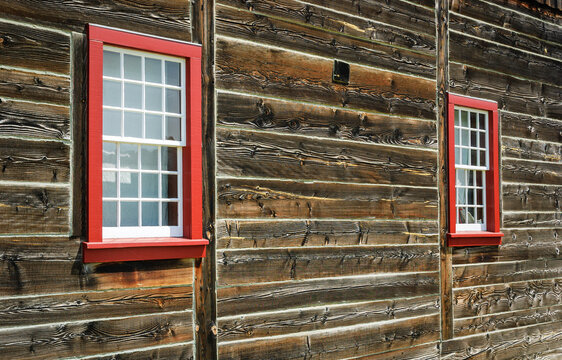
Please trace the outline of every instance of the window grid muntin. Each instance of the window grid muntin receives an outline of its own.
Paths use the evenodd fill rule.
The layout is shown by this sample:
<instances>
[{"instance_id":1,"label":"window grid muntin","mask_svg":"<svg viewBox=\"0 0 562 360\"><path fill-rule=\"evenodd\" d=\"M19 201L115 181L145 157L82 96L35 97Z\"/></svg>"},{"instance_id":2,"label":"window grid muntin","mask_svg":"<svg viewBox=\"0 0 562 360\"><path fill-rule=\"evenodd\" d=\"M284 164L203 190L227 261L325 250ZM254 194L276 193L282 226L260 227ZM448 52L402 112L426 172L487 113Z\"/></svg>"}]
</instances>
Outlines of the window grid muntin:
<instances>
[{"instance_id":1,"label":"window grid muntin","mask_svg":"<svg viewBox=\"0 0 562 360\"><path fill-rule=\"evenodd\" d=\"M111 46L104 46L104 51L110 51L119 54L119 78L103 75L103 80L120 81L120 107L107 105L102 106L104 110L115 110L120 112L120 136L103 135L103 144L110 143L116 144L116 168L102 166L102 174L109 173L115 173L117 197L102 197L102 204L108 202L117 203L116 227L102 227L103 237L136 237L165 236L179 236L183 235L182 218L182 181L181 164L182 148L185 144L186 120L185 85L185 60L178 58L151 53L119 48ZM166 136L168 117L180 118L180 140L164 140L146 138L146 114L160 115L161 135L162 139ZM141 57L141 80L125 79L125 68L124 61L125 53ZM142 138L125 136L125 112L142 114L141 127ZM132 144L137 145L137 162L136 169L121 168L121 144ZM121 173L137 173L137 197L121 197ZM148 170L142 169L141 148L146 145L157 146L157 153L158 170ZM126 83L141 85L141 93L142 99L140 108L125 107L125 87ZM142 174L158 174L158 198L142 196ZM142 226L143 216L142 209L143 203L158 202L158 226ZM161 111L146 109L146 85L161 88ZM145 58L155 58L160 60L160 71L161 83L157 83L146 81ZM137 206L137 226L122 226L122 204L135 202ZM162 170L162 148L175 148L177 152L176 159L176 171ZM166 61L170 61L180 64L179 75L180 86L166 84ZM168 175L176 175L176 198L163 198L162 177ZM179 90L179 99L180 113L167 112L166 89ZM175 221L177 225L162 225L164 217L163 210L164 204L174 204L177 209Z\"/></svg>"}]
</instances>

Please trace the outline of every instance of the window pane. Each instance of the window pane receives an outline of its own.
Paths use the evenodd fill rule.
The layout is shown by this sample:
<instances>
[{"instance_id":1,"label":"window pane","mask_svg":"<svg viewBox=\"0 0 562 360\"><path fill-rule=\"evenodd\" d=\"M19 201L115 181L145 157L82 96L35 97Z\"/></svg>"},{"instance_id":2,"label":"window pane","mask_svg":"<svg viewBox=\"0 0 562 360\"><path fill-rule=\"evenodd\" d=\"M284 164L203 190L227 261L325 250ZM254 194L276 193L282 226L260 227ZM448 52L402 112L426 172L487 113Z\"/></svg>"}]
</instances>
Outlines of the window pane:
<instances>
[{"instance_id":1,"label":"window pane","mask_svg":"<svg viewBox=\"0 0 562 360\"><path fill-rule=\"evenodd\" d=\"M479 128L483 130L487 129L486 128L486 115L484 114L479 114Z\"/></svg>"},{"instance_id":2,"label":"window pane","mask_svg":"<svg viewBox=\"0 0 562 360\"><path fill-rule=\"evenodd\" d=\"M482 176L483 172L481 171L476 171L476 185L477 187L481 187L483 186L482 181Z\"/></svg>"},{"instance_id":3,"label":"window pane","mask_svg":"<svg viewBox=\"0 0 562 360\"><path fill-rule=\"evenodd\" d=\"M180 141L181 139L181 118L177 117L166 117L166 124L165 131L166 129L165 139L168 140L173 140Z\"/></svg>"},{"instance_id":4,"label":"window pane","mask_svg":"<svg viewBox=\"0 0 562 360\"><path fill-rule=\"evenodd\" d=\"M104 50L103 53L103 75L108 76L120 78L120 54L112 51Z\"/></svg>"},{"instance_id":5,"label":"window pane","mask_svg":"<svg viewBox=\"0 0 562 360\"><path fill-rule=\"evenodd\" d=\"M455 110L455 120L454 125L456 126L460 126L460 119L459 110Z\"/></svg>"},{"instance_id":6,"label":"window pane","mask_svg":"<svg viewBox=\"0 0 562 360\"><path fill-rule=\"evenodd\" d=\"M462 224L466 224L467 222L467 214L466 207L460 207L459 210L459 214L458 223Z\"/></svg>"},{"instance_id":7,"label":"window pane","mask_svg":"<svg viewBox=\"0 0 562 360\"><path fill-rule=\"evenodd\" d=\"M158 83L162 83L162 64L161 60L150 58L145 58L145 81L149 82Z\"/></svg>"},{"instance_id":8,"label":"window pane","mask_svg":"<svg viewBox=\"0 0 562 360\"><path fill-rule=\"evenodd\" d=\"M470 142L469 141L469 130L463 129L462 128L461 135L461 144L465 146L469 146Z\"/></svg>"},{"instance_id":9,"label":"window pane","mask_svg":"<svg viewBox=\"0 0 562 360\"><path fill-rule=\"evenodd\" d=\"M480 207L478 208L477 209L477 223L482 224L483 224L483 209L484 208Z\"/></svg>"},{"instance_id":10,"label":"window pane","mask_svg":"<svg viewBox=\"0 0 562 360\"><path fill-rule=\"evenodd\" d=\"M121 111L115 110L103 109L103 135L117 136L121 136Z\"/></svg>"},{"instance_id":11,"label":"window pane","mask_svg":"<svg viewBox=\"0 0 562 360\"><path fill-rule=\"evenodd\" d=\"M481 205L483 205L484 204L483 199L483 191L482 189L478 189L476 190L477 194L476 204Z\"/></svg>"},{"instance_id":12,"label":"window pane","mask_svg":"<svg viewBox=\"0 0 562 360\"><path fill-rule=\"evenodd\" d=\"M178 149L174 147L162 147L162 170L171 171L177 171L177 157Z\"/></svg>"},{"instance_id":13,"label":"window pane","mask_svg":"<svg viewBox=\"0 0 562 360\"><path fill-rule=\"evenodd\" d=\"M460 164L461 162L461 149L457 147L455 147L455 164Z\"/></svg>"},{"instance_id":14,"label":"window pane","mask_svg":"<svg viewBox=\"0 0 562 360\"><path fill-rule=\"evenodd\" d=\"M475 204L474 200L474 189L470 188L468 189L467 190L467 194L468 196L467 200L467 204L473 205Z\"/></svg>"},{"instance_id":15,"label":"window pane","mask_svg":"<svg viewBox=\"0 0 562 360\"><path fill-rule=\"evenodd\" d=\"M145 198L158 198L158 174L147 173L143 173L142 176L142 197Z\"/></svg>"},{"instance_id":16,"label":"window pane","mask_svg":"<svg viewBox=\"0 0 562 360\"><path fill-rule=\"evenodd\" d=\"M177 175L162 175L162 198L177 198L178 194L178 186Z\"/></svg>"},{"instance_id":17,"label":"window pane","mask_svg":"<svg viewBox=\"0 0 562 360\"><path fill-rule=\"evenodd\" d=\"M465 186L466 184L465 175L465 171L467 170L457 169L456 172L456 185L459 186Z\"/></svg>"},{"instance_id":18,"label":"window pane","mask_svg":"<svg viewBox=\"0 0 562 360\"><path fill-rule=\"evenodd\" d=\"M479 135L480 138L479 143L479 147L485 149L486 149L486 133L484 132L480 132Z\"/></svg>"},{"instance_id":19,"label":"window pane","mask_svg":"<svg viewBox=\"0 0 562 360\"><path fill-rule=\"evenodd\" d=\"M121 83L119 82L108 80L103 80L103 105L110 106L121 107Z\"/></svg>"},{"instance_id":20,"label":"window pane","mask_svg":"<svg viewBox=\"0 0 562 360\"><path fill-rule=\"evenodd\" d=\"M102 196L105 197L117 197L117 172L113 171L103 171L102 176Z\"/></svg>"},{"instance_id":21,"label":"window pane","mask_svg":"<svg viewBox=\"0 0 562 360\"><path fill-rule=\"evenodd\" d=\"M121 226L138 226L138 202L121 202Z\"/></svg>"},{"instance_id":22,"label":"window pane","mask_svg":"<svg viewBox=\"0 0 562 360\"><path fill-rule=\"evenodd\" d=\"M456 190L457 200L457 204L460 205L465 205L466 203L466 188L457 188Z\"/></svg>"},{"instance_id":23,"label":"window pane","mask_svg":"<svg viewBox=\"0 0 562 360\"><path fill-rule=\"evenodd\" d=\"M134 172L120 172L120 198L138 198L138 173Z\"/></svg>"},{"instance_id":24,"label":"window pane","mask_svg":"<svg viewBox=\"0 0 562 360\"><path fill-rule=\"evenodd\" d=\"M129 144L121 143L120 146L120 167L128 169L138 169L138 145L134 144Z\"/></svg>"},{"instance_id":25,"label":"window pane","mask_svg":"<svg viewBox=\"0 0 562 360\"><path fill-rule=\"evenodd\" d=\"M165 64L165 68L166 84L169 85L180 86L180 63L168 61L166 61Z\"/></svg>"},{"instance_id":26,"label":"window pane","mask_svg":"<svg viewBox=\"0 0 562 360\"><path fill-rule=\"evenodd\" d=\"M478 151L476 150L471 150L471 165L476 166L478 165Z\"/></svg>"},{"instance_id":27,"label":"window pane","mask_svg":"<svg viewBox=\"0 0 562 360\"><path fill-rule=\"evenodd\" d=\"M478 147L478 133L475 131L471 131L470 134L471 141L470 144L471 147Z\"/></svg>"},{"instance_id":28,"label":"window pane","mask_svg":"<svg viewBox=\"0 0 562 360\"><path fill-rule=\"evenodd\" d=\"M116 168L117 166L117 143L103 142L103 154L102 167L105 168Z\"/></svg>"},{"instance_id":29,"label":"window pane","mask_svg":"<svg viewBox=\"0 0 562 360\"><path fill-rule=\"evenodd\" d=\"M470 127L473 128L477 128L478 124L477 123L477 113L471 112L470 115Z\"/></svg>"},{"instance_id":30,"label":"window pane","mask_svg":"<svg viewBox=\"0 0 562 360\"><path fill-rule=\"evenodd\" d=\"M139 56L124 54L124 78L128 79L137 80L142 80L141 57Z\"/></svg>"},{"instance_id":31,"label":"window pane","mask_svg":"<svg viewBox=\"0 0 562 360\"><path fill-rule=\"evenodd\" d=\"M475 171L473 170L467 170L468 186L473 187L475 184Z\"/></svg>"},{"instance_id":32,"label":"window pane","mask_svg":"<svg viewBox=\"0 0 562 360\"><path fill-rule=\"evenodd\" d=\"M124 106L127 108L142 109L142 86L138 84L132 84L126 83L124 86L125 95L125 99Z\"/></svg>"},{"instance_id":33,"label":"window pane","mask_svg":"<svg viewBox=\"0 0 562 360\"><path fill-rule=\"evenodd\" d=\"M117 226L117 202L113 201L103 201L102 218L103 216L103 226L106 227L113 227Z\"/></svg>"},{"instance_id":34,"label":"window pane","mask_svg":"<svg viewBox=\"0 0 562 360\"><path fill-rule=\"evenodd\" d=\"M147 110L158 111L162 111L162 88L158 87L150 86L146 86L146 108Z\"/></svg>"},{"instance_id":35,"label":"window pane","mask_svg":"<svg viewBox=\"0 0 562 360\"><path fill-rule=\"evenodd\" d=\"M181 113L180 90L166 89L166 112L177 113Z\"/></svg>"},{"instance_id":36,"label":"window pane","mask_svg":"<svg viewBox=\"0 0 562 360\"><path fill-rule=\"evenodd\" d=\"M159 226L158 222L159 216L158 210L159 202L142 202L142 226Z\"/></svg>"},{"instance_id":37,"label":"window pane","mask_svg":"<svg viewBox=\"0 0 562 360\"><path fill-rule=\"evenodd\" d=\"M158 170L158 146L151 146L141 145L141 165L142 169L147 170Z\"/></svg>"},{"instance_id":38,"label":"window pane","mask_svg":"<svg viewBox=\"0 0 562 360\"><path fill-rule=\"evenodd\" d=\"M163 202L162 205L162 225L165 226L177 226L178 224L178 203L176 202Z\"/></svg>"},{"instance_id":39,"label":"window pane","mask_svg":"<svg viewBox=\"0 0 562 360\"><path fill-rule=\"evenodd\" d=\"M468 207L467 222L467 223L471 224L476 223L475 218L475 208L473 207Z\"/></svg>"},{"instance_id":40,"label":"window pane","mask_svg":"<svg viewBox=\"0 0 562 360\"><path fill-rule=\"evenodd\" d=\"M460 164L467 165L469 165L469 149L466 148L462 148L461 151L461 159Z\"/></svg>"},{"instance_id":41,"label":"window pane","mask_svg":"<svg viewBox=\"0 0 562 360\"><path fill-rule=\"evenodd\" d=\"M461 126L466 127L468 127L469 124L468 119L468 112L463 110L461 112Z\"/></svg>"},{"instance_id":42,"label":"window pane","mask_svg":"<svg viewBox=\"0 0 562 360\"><path fill-rule=\"evenodd\" d=\"M124 136L131 137L142 138L142 113L132 112L124 112Z\"/></svg>"},{"instance_id":43,"label":"window pane","mask_svg":"<svg viewBox=\"0 0 562 360\"><path fill-rule=\"evenodd\" d=\"M146 120L145 129L145 138L152 139L162 139L162 116L158 115L146 114L145 116Z\"/></svg>"},{"instance_id":44,"label":"window pane","mask_svg":"<svg viewBox=\"0 0 562 360\"><path fill-rule=\"evenodd\" d=\"M478 165L482 166L486 166L486 152L484 151L480 151L480 164Z\"/></svg>"}]
</instances>

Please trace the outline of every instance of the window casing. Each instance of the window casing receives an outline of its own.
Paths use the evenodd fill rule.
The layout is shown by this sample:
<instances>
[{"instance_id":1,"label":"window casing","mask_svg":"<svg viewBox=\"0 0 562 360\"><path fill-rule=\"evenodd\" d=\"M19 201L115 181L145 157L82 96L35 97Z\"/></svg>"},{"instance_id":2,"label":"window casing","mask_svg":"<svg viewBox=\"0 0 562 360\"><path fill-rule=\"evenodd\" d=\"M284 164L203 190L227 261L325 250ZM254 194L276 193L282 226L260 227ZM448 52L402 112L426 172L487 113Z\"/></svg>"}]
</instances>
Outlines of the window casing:
<instances>
[{"instance_id":1,"label":"window casing","mask_svg":"<svg viewBox=\"0 0 562 360\"><path fill-rule=\"evenodd\" d=\"M493 102L449 94L448 99L448 146L449 188L449 227L448 242L449 246L499 245L503 234L499 230L500 221L499 203L498 115L497 104Z\"/></svg>"},{"instance_id":2,"label":"window casing","mask_svg":"<svg viewBox=\"0 0 562 360\"><path fill-rule=\"evenodd\" d=\"M176 258L204 256L207 240L202 239L201 124L200 112L201 100L201 48L197 45L99 26L90 25L88 29L89 41L88 148L88 239L83 248L85 262L94 262Z\"/></svg>"}]
</instances>

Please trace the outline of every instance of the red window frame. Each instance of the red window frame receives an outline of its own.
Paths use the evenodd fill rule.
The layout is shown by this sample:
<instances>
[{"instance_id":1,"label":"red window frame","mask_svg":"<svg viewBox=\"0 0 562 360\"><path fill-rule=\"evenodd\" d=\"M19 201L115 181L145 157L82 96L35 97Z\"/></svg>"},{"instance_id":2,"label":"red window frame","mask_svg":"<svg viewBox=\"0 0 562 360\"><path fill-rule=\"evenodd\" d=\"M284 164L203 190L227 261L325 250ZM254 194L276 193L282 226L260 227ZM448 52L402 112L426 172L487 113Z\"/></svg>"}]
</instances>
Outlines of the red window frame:
<instances>
[{"instance_id":1,"label":"red window frame","mask_svg":"<svg viewBox=\"0 0 562 360\"><path fill-rule=\"evenodd\" d=\"M463 96L448 94L448 166L449 188L449 222L448 245L452 247L494 245L500 245L504 234L500 232L500 211L499 198L500 194L499 179L499 139L498 116L498 107L496 102L484 100ZM456 231L457 222L456 215L456 185L454 116L455 105L488 112L489 168L486 172L486 231Z\"/></svg>"},{"instance_id":2,"label":"red window frame","mask_svg":"<svg viewBox=\"0 0 562 360\"><path fill-rule=\"evenodd\" d=\"M103 262L204 257L208 240L202 239L202 194L201 127L201 47L193 44L94 25L88 25L88 56L89 62L88 79L88 201L87 205L88 217L88 238L83 247L83 262ZM183 193L183 238L152 238L102 239L102 161L103 51L104 44L186 58L186 146L182 149Z\"/></svg>"}]
</instances>

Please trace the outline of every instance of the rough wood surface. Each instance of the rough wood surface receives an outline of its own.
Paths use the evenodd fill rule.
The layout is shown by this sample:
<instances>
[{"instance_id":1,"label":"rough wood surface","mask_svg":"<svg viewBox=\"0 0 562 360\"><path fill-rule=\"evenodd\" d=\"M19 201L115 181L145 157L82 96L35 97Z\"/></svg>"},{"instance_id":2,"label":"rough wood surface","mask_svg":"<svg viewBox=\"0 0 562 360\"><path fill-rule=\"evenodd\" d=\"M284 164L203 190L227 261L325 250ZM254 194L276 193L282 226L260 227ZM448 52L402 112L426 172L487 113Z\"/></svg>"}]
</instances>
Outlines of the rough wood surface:
<instances>
[{"instance_id":1,"label":"rough wood surface","mask_svg":"<svg viewBox=\"0 0 562 360\"><path fill-rule=\"evenodd\" d=\"M116 356L120 360L156 359L166 359L189 360L193 360L195 348L192 341L189 343L180 343L179 345L171 346L168 343L166 346L158 347L149 347L148 349L138 348L138 350L125 352L121 352L117 355L110 353L107 355L100 355L87 358L94 360L116 360Z\"/></svg>"},{"instance_id":2,"label":"rough wood surface","mask_svg":"<svg viewBox=\"0 0 562 360\"><path fill-rule=\"evenodd\" d=\"M528 213L522 212L514 213L503 213L503 223L504 227L508 228L527 227L551 227L562 228L562 212L554 210L556 211L552 213Z\"/></svg>"},{"instance_id":3,"label":"rough wood surface","mask_svg":"<svg viewBox=\"0 0 562 360\"><path fill-rule=\"evenodd\" d=\"M191 39L189 17L190 11L189 2L176 0L172 1L168 0L115 0L101 3L90 0L22 0L18 1L2 0L0 6L3 10L3 15L12 17L18 20L25 18L59 28L83 32L86 24L91 23L109 26L163 36L176 38L188 41Z\"/></svg>"},{"instance_id":4,"label":"rough wood surface","mask_svg":"<svg viewBox=\"0 0 562 360\"><path fill-rule=\"evenodd\" d=\"M3 96L33 101L48 102L63 105L69 105L69 96L70 82L67 77L50 75L19 70L0 68L0 93Z\"/></svg>"},{"instance_id":5,"label":"rough wood surface","mask_svg":"<svg viewBox=\"0 0 562 360\"><path fill-rule=\"evenodd\" d=\"M57 141L28 141L16 139L4 139L0 138L0 180L21 181L35 181L57 183L61 183L68 182L70 177L70 149L68 145Z\"/></svg>"},{"instance_id":6,"label":"rough wood surface","mask_svg":"<svg viewBox=\"0 0 562 360\"><path fill-rule=\"evenodd\" d=\"M440 346L438 342L434 342L428 344L420 345L403 349L390 351L371 355L364 356L356 358L358 360L439 360Z\"/></svg>"},{"instance_id":7,"label":"rough wood surface","mask_svg":"<svg viewBox=\"0 0 562 360\"><path fill-rule=\"evenodd\" d=\"M4 236L0 238L0 258L6 259L31 260L42 260L46 259L57 260L73 260L76 258L80 244L80 239L74 238L70 238L67 236L16 236L12 237Z\"/></svg>"},{"instance_id":8,"label":"rough wood surface","mask_svg":"<svg viewBox=\"0 0 562 360\"><path fill-rule=\"evenodd\" d=\"M65 106L42 104L12 100L0 98L0 135L11 136L22 136L40 138L45 138L70 139L70 120L69 107Z\"/></svg>"},{"instance_id":9,"label":"rough wood surface","mask_svg":"<svg viewBox=\"0 0 562 360\"><path fill-rule=\"evenodd\" d=\"M342 108L336 108L251 96L218 92L217 103L217 124L247 129L255 129L328 138L334 138L381 144L429 147L435 148L437 144L435 122L408 118L394 117L373 113L354 111Z\"/></svg>"},{"instance_id":10,"label":"rough wood surface","mask_svg":"<svg viewBox=\"0 0 562 360\"><path fill-rule=\"evenodd\" d=\"M520 182L533 184L547 184L558 185L562 184L562 162L554 163L537 162L533 161L508 159L504 158L502 161L502 177L503 181Z\"/></svg>"},{"instance_id":11,"label":"rough wood surface","mask_svg":"<svg viewBox=\"0 0 562 360\"><path fill-rule=\"evenodd\" d=\"M339 181L344 180L360 183L426 186L434 186L436 178L436 152L377 145L336 142L329 140L312 139L267 133L218 128L216 132L217 150L217 175L223 177L242 176L329 181Z\"/></svg>"},{"instance_id":12,"label":"rough wood surface","mask_svg":"<svg viewBox=\"0 0 562 360\"><path fill-rule=\"evenodd\" d=\"M370 301L427 295L433 295L437 296L439 288L438 273L418 273L414 274L392 274L324 279L307 280L296 282L295 281L227 287L217 289L218 307L219 317L234 315L259 311L278 310L308 306L323 305L344 302Z\"/></svg>"},{"instance_id":13,"label":"rough wood surface","mask_svg":"<svg viewBox=\"0 0 562 360\"><path fill-rule=\"evenodd\" d=\"M436 189L424 188L417 188L340 184L315 182L311 183L304 183L289 181L257 180L243 179L220 179L217 184L218 188L218 212L221 217L230 218L319 218L323 217L344 219L354 218L373 217L391 219L434 219L437 211Z\"/></svg>"},{"instance_id":14,"label":"rough wood surface","mask_svg":"<svg viewBox=\"0 0 562 360\"><path fill-rule=\"evenodd\" d=\"M562 188L555 186L525 185L505 185L502 187L503 205L504 211L535 211L560 212L562 205L561 196L562 198Z\"/></svg>"},{"instance_id":15,"label":"rough wood surface","mask_svg":"<svg viewBox=\"0 0 562 360\"><path fill-rule=\"evenodd\" d=\"M524 138L534 140L539 140L553 142L562 143L562 133L561 129L562 125L561 121L529 116L521 114L502 113L501 118L502 135Z\"/></svg>"},{"instance_id":16,"label":"rough wood surface","mask_svg":"<svg viewBox=\"0 0 562 360\"><path fill-rule=\"evenodd\" d=\"M503 157L526 159L527 160L535 160L546 161L556 163L562 163L562 144L548 143L536 141L503 137L502 141Z\"/></svg>"},{"instance_id":17,"label":"rough wood surface","mask_svg":"<svg viewBox=\"0 0 562 360\"><path fill-rule=\"evenodd\" d=\"M310 221L305 220L287 221L260 221L222 220L217 223L217 248L223 249L264 248L282 248L320 246L373 245L392 244L420 244L437 243L437 223L433 221L343 221L320 220Z\"/></svg>"},{"instance_id":18,"label":"rough wood surface","mask_svg":"<svg viewBox=\"0 0 562 360\"><path fill-rule=\"evenodd\" d=\"M300 53L276 49L219 38L216 48L216 71L217 87L224 89L237 90L289 98L305 98L312 102L402 115L434 119L435 102L434 81L401 74L388 72L354 64L350 64L350 82L348 86L332 83L333 61L305 55Z\"/></svg>"}]
</instances>

